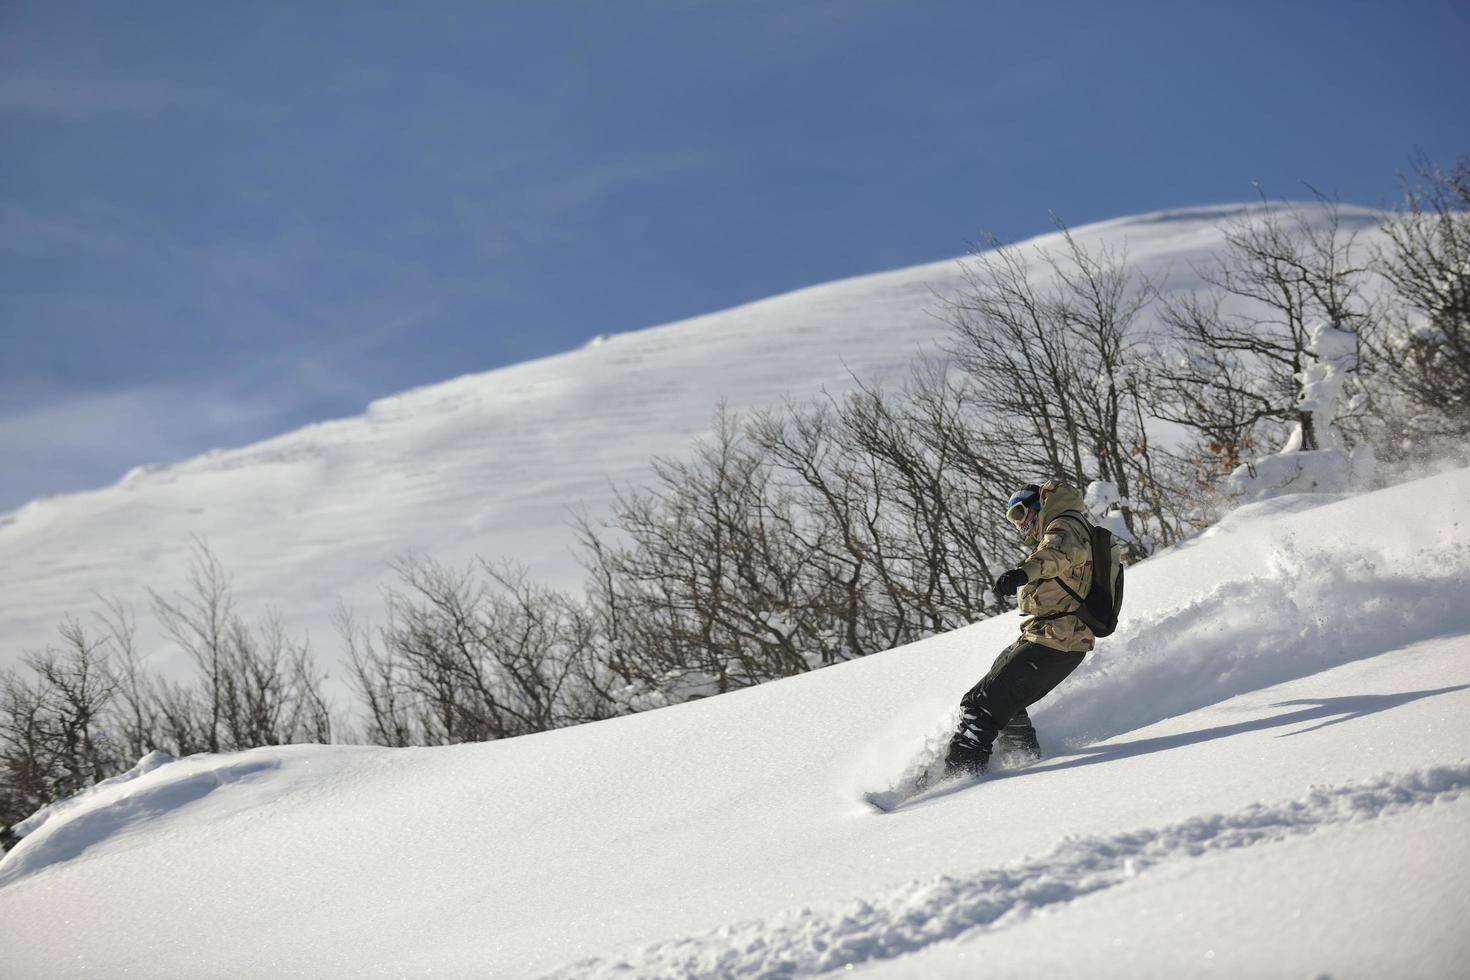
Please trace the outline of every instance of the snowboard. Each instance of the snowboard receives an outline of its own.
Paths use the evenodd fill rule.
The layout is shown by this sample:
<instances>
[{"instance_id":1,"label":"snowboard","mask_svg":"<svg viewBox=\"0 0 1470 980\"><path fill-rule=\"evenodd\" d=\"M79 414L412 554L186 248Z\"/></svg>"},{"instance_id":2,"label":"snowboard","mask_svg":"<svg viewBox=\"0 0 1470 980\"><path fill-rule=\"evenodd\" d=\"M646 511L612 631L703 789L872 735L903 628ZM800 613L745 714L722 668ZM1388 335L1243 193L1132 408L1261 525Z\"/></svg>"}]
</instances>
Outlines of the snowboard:
<instances>
[{"instance_id":1,"label":"snowboard","mask_svg":"<svg viewBox=\"0 0 1470 980\"><path fill-rule=\"evenodd\" d=\"M928 791L941 785L950 785L961 780L936 780L929 778L927 773L921 773L918 778L887 790L866 792L861 796L865 802L880 812L889 813Z\"/></svg>"},{"instance_id":2,"label":"snowboard","mask_svg":"<svg viewBox=\"0 0 1470 980\"><path fill-rule=\"evenodd\" d=\"M927 794L932 790L957 788L966 784L982 782L986 777L984 773L971 776L961 776L949 778L933 778L926 770L916 777L888 790L863 792L862 800L879 812L890 813L907 803ZM1041 761L1039 758L1002 758L991 767L990 772L1011 772L1024 769Z\"/></svg>"},{"instance_id":3,"label":"snowboard","mask_svg":"<svg viewBox=\"0 0 1470 980\"><path fill-rule=\"evenodd\" d=\"M863 801L880 812L887 813L891 812L918 793L894 789L895 790L865 792L862 796Z\"/></svg>"}]
</instances>

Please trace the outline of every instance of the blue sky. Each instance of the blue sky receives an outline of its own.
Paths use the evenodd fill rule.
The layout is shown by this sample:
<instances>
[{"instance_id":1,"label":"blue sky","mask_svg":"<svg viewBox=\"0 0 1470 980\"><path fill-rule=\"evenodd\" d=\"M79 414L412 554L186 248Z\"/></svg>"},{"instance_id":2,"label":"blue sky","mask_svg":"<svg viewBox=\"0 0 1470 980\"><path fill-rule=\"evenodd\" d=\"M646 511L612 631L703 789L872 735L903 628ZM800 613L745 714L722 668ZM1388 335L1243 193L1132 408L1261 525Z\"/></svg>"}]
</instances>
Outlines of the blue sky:
<instances>
[{"instance_id":1,"label":"blue sky","mask_svg":"<svg viewBox=\"0 0 1470 980\"><path fill-rule=\"evenodd\" d=\"M1257 180L1274 196L1302 196L1304 180L1355 204L1392 204L1398 172L1416 150L1446 163L1470 150L1463 93L1470 90L1470 7L1463 3L568 3L21 3L0 1L0 511L41 495L109 484L132 465L170 461L361 410L372 397L571 348L596 335L674 320L816 282L957 255L989 231L1011 240L1046 230L1051 209L1072 225L1147 210L1248 199Z\"/></svg>"}]
</instances>

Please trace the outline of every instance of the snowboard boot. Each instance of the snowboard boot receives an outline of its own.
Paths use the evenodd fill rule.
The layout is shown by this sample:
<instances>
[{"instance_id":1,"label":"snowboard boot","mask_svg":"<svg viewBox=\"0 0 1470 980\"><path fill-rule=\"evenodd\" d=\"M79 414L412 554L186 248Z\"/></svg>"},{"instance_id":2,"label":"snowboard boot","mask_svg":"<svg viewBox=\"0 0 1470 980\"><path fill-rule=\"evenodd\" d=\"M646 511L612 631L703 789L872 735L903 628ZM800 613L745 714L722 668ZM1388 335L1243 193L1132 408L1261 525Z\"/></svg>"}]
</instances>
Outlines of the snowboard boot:
<instances>
[{"instance_id":1,"label":"snowboard boot","mask_svg":"<svg viewBox=\"0 0 1470 980\"><path fill-rule=\"evenodd\" d=\"M988 763L984 761L965 759L946 758L944 770L941 779L946 782L977 777L985 772L988 767Z\"/></svg>"},{"instance_id":2,"label":"snowboard boot","mask_svg":"<svg viewBox=\"0 0 1470 980\"><path fill-rule=\"evenodd\" d=\"M963 724L951 741L944 765L943 780L947 781L964 778L971 778L983 774L989 766L990 750L974 735L976 734Z\"/></svg>"},{"instance_id":3,"label":"snowboard boot","mask_svg":"<svg viewBox=\"0 0 1470 980\"><path fill-rule=\"evenodd\" d=\"M1035 730L1026 712L1023 708L1002 728L995 742L995 750L997 757L1006 768L1010 768L1028 765L1041 760L1042 754Z\"/></svg>"}]
</instances>

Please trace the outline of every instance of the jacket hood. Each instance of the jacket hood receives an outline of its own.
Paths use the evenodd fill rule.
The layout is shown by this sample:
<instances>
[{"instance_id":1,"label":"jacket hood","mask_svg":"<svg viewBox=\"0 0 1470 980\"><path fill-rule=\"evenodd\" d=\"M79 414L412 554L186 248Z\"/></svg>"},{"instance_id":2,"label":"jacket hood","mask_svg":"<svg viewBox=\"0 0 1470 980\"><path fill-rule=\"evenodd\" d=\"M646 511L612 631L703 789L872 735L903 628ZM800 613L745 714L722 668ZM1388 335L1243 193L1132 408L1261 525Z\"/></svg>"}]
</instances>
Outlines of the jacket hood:
<instances>
[{"instance_id":1,"label":"jacket hood","mask_svg":"<svg viewBox=\"0 0 1470 980\"><path fill-rule=\"evenodd\" d=\"M1038 518L1028 538L1033 536L1038 540L1052 520L1065 512L1074 511L1086 517L1087 513L1084 497L1078 489L1059 481L1050 481L1042 485L1041 490L1042 501Z\"/></svg>"}]
</instances>

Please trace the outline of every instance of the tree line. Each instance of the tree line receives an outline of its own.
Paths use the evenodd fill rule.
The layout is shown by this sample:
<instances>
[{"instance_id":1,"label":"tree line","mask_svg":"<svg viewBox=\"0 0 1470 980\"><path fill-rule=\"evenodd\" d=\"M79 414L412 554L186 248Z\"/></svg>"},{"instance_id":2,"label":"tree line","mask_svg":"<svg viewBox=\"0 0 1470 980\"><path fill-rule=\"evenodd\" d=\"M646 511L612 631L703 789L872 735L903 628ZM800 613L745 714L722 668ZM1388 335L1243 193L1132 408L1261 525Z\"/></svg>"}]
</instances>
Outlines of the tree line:
<instances>
[{"instance_id":1,"label":"tree line","mask_svg":"<svg viewBox=\"0 0 1470 980\"><path fill-rule=\"evenodd\" d=\"M1005 611L989 584L1015 561L1016 539L998 504L1018 485L1053 476L1089 489L1089 504L1138 560L1207 526L1232 499L1232 480L1270 451L1370 450L1391 465L1464 444L1470 432L1470 161L1444 172L1421 160L1405 183L1403 205L1384 220L1381 245L1367 249L1331 202L1313 215L1269 201L1224 226L1225 254L1200 272L1203 288L1173 296L1132 268L1122 250L1085 246L1059 225L1059 247L1044 251L990 242L967 262L964 287L942 309L951 330L942 348L890 385L855 377L851 389L744 413L717 407L709 434L682 456L654 458L648 483L618 491L608 514L574 519L587 588L579 595L549 588L504 562L451 568L422 555L396 560L378 621L341 609L336 626L357 710L349 721L333 713L312 654L271 615L253 621L238 611L227 572L203 542L196 542L187 588L174 594L150 593L151 614L193 670L188 681L168 681L144 664L132 611L116 600L59 628L59 642L0 675L0 825L9 826L40 807L126 769L154 748L179 756L299 742L357 741L399 747L510 738L716 694L882 651ZM1323 330L1348 340L1329 370ZM1167 446L1150 436L1164 423L1179 433Z\"/></svg>"}]
</instances>

